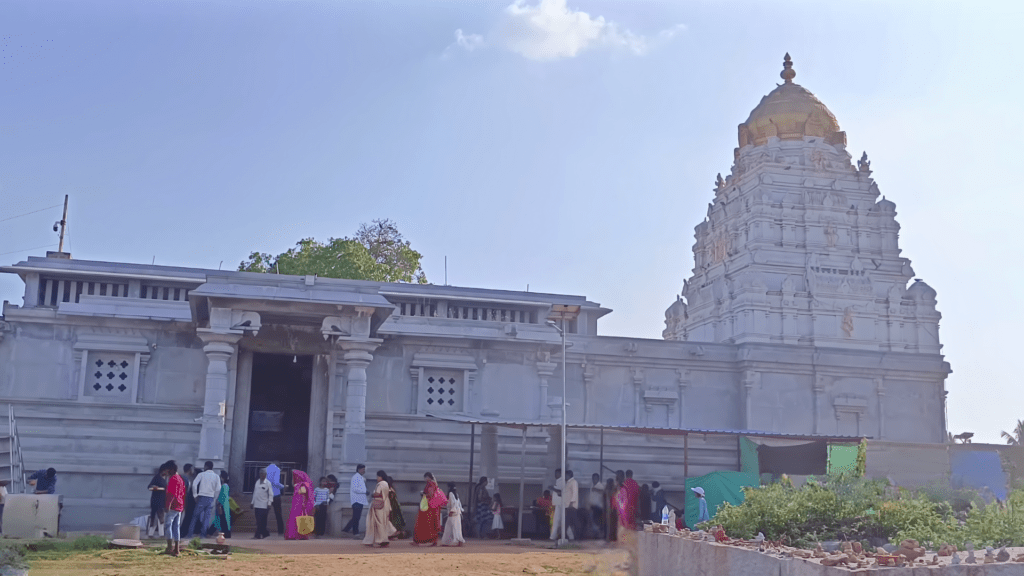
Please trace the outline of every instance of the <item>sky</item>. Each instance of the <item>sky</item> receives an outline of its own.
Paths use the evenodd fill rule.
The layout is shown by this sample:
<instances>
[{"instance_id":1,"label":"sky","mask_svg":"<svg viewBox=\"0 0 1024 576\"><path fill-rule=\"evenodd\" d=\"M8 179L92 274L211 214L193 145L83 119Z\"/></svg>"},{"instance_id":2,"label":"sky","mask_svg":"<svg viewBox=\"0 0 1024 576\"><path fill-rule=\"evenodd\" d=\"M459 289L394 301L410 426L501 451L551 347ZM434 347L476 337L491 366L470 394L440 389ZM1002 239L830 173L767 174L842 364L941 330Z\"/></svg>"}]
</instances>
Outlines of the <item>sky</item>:
<instances>
[{"instance_id":1,"label":"sky","mask_svg":"<svg viewBox=\"0 0 1024 576\"><path fill-rule=\"evenodd\" d=\"M949 431L975 431L975 441L1002 442L998 435L1024 416L1024 386L1013 362L1024 311L1015 291L1023 272L1011 265L1024 246L1020 225L1024 204L1017 167L1024 154L1024 108L1021 104L1024 2L699 2L522 0L493 2L227 1L112 1L0 0L0 265L57 248L53 227L65 194L71 195L66 248L75 258L233 269L252 251L280 253L302 238L351 236L362 222L390 217L420 253L430 282L450 285L579 294L614 310L599 326L602 334L660 338L665 311L692 270L693 228L705 215L717 172L729 174L738 125L778 82L783 54L792 54L797 82L815 93L836 115L855 157L867 150L880 191L897 204L903 254L938 293L943 351L954 369L947 382ZM0 299L21 304L22 282L14 275L0 275Z\"/></svg>"}]
</instances>

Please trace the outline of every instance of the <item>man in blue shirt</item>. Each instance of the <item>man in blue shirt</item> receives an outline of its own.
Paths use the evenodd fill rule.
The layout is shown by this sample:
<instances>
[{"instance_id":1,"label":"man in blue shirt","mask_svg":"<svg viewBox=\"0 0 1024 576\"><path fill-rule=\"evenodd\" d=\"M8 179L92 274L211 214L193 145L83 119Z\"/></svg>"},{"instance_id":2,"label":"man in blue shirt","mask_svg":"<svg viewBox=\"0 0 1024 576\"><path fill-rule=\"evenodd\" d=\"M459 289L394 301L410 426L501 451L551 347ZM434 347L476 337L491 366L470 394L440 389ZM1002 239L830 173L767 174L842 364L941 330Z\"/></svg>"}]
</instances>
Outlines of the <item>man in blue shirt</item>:
<instances>
[{"instance_id":1,"label":"man in blue shirt","mask_svg":"<svg viewBox=\"0 0 1024 576\"><path fill-rule=\"evenodd\" d=\"M34 472L28 479L28 484L35 487L34 494L54 494L56 483L56 470L52 467L47 469Z\"/></svg>"},{"instance_id":2,"label":"man in blue shirt","mask_svg":"<svg viewBox=\"0 0 1024 576\"><path fill-rule=\"evenodd\" d=\"M272 507L274 511L279 537L284 535L284 523L281 506L281 490L283 486L280 481L281 475L281 471L276 460L266 467L267 481L271 484L273 495Z\"/></svg>"}]
</instances>

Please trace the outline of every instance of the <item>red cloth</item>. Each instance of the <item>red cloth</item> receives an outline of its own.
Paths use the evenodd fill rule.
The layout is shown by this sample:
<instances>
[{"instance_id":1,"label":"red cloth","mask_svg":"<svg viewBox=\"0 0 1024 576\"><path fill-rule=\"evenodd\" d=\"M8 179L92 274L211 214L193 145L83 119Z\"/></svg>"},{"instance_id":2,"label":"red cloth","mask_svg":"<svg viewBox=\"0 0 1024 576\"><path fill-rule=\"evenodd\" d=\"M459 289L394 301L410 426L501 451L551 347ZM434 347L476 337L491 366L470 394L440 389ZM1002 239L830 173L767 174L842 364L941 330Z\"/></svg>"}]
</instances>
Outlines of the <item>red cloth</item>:
<instances>
[{"instance_id":1,"label":"red cloth","mask_svg":"<svg viewBox=\"0 0 1024 576\"><path fill-rule=\"evenodd\" d=\"M617 492L615 498L615 502L618 514L620 525L625 528L632 530L637 530L636 523L640 489L636 481L631 478L627 478Z\"/></svg>"},{"instance_id":2,"label":"red cloth","mask_svg":"<svg viewBox=\"0 0 1024 576\"><path fill-rule=\"evenodd\" d=\"M442 506L447 503L447 499L438 487L436 482L428 481L423 492L428 501L428 511L419 510L412 539L417 543L436 543L440 535L441 529L441 521L440 514Z\"/></svg>"},{"instance_id":3,"label":"red cloth","mask_svg":"<svg viewBox=\"0 0 1024 576\"><path fill-rule=\"evenodd\" d=\"M177 474L173 474L169 479L167 484L165 505L167 509L175 511L183 511L185 503L185 484L183 479Z\"/></svg>"}]
</instances>

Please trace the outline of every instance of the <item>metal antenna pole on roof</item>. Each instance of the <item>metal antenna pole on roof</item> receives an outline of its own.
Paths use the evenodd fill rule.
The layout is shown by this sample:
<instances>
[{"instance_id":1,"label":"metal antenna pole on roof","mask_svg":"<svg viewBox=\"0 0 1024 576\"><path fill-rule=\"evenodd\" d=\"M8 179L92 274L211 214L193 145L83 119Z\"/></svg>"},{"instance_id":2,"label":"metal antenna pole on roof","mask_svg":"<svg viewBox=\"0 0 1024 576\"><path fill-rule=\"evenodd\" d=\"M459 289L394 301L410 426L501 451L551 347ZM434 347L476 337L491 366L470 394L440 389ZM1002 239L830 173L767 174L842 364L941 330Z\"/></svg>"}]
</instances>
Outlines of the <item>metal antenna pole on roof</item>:
<instances>
[{"instance_id":1,"label":"metal antenna pole on roof","mask_svg":"<svg viewBox=\"0 0 1024 576\"><path fill-rule=\"evenodd\" d=\"M448 285L447 268L447 256L445 256L444 261L444 285L446 286Z\"/></svg>"},{"instance_id":2,"label":"metal antenna pole on roof","mask_svg":"<svg viewBox=\"0 0 1024 576\"><path fill-rule=\"evenodd\" d=\"M59 222L60 226L60 230L58 252L63 252L63 247L65 232L67 221L68 204L69 196L65 194L65 198L63 208L63 213L61 221Z\"/></svg>"}]
</instances>

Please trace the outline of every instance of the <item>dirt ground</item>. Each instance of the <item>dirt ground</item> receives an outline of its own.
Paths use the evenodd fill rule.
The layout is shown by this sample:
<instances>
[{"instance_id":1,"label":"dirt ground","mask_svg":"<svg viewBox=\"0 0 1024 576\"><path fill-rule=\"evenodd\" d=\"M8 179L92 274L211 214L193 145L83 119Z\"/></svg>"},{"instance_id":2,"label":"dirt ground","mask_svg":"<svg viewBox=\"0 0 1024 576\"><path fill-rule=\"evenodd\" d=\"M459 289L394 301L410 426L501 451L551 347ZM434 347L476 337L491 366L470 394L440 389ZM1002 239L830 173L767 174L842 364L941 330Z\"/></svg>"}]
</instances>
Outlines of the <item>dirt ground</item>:
<instances>
[{"instance_id":1,"label":"dirt ground","mask_svg":"<svg viewBox=\"0 0 1024 576\"><path fill-rule=\"evenodd\" d=\"M83 553L61 560L34 560L29 574L37 576L147 576L163 573L186 574L200 576L229 576L235 574L292 574L306 576L385 574L415 574L425 576L496 576L533 574L610 575L620 571L626 555L616 549L590 548L571 550L552 550L540 547L524 547L499 544L470 542L462 548L416 548L405 542L396 542L386 549L369 549L354 541L328 540L297 542L270 540L262 542L240 541L234 545L246 546L245 551L237 551L228 558L195 555L173 558L159 554L155 549L135 550L113 550Z\"/></svg>"}]
</instances>

